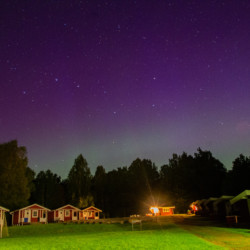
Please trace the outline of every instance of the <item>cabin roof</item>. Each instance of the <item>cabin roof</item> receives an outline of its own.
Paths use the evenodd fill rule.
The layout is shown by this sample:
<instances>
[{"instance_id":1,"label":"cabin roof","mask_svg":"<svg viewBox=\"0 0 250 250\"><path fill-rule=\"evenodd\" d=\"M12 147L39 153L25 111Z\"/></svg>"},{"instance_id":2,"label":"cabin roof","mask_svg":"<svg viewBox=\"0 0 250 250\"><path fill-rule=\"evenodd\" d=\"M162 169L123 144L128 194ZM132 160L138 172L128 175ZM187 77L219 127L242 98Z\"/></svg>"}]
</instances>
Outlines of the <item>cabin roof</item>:
<instances>
[{"instance_id":1,"label":"cabin roof","mask_svg":"<svg viewBox=\"0 0 250 250\"><path fill-rule=\"evenodd\" d=\"M69 204L65 205L59 208L53 210L61 210L69 206L70 207L76 210L81 211L79 208L73 206L73 205L72 205Z\"/></svg>"},{"instance_id":2,"label":"cabin roof","mask_svg":"<svg viewBox=\"0 0 250 250\"><path fill-rule=\"evenodd\" d=\"M250 199L250 190L246 190L244 191L238 195L234 197L234 198L230 200L230 203L233 204L239 201L239 200L246 199Z\"/></svg>"},{"instance_id":3,"label":"cabin roof","mask_svg":"<svg viewBox=\"0 0 250 250\"><path fill-rule=\"evenodd\" d=\"M218 200L220 198L211 197L209 198L204 201L204 205L206 205L210 203L210 202L214 202Z\"/></svg>"},{"instance_id":4,"label":"cabin roof","mask_svg":"<svg viewBox=\"0 0 250 250\"><path fill-rule=\"evenodd\" d=\"M2 210L8 212L9 212L9 209L8 209L4 207L0 206L0 210Z\"/></svg>"},{"instance_id":5,"label":"cabin roof","mask_svg":"<svg viewBox=\"0 0 250 250\"><path fill-rule=\"evenodd\" d=\"M163 208L167 209L171 208L175 208L175 206L164 206L160 207L157 208L160 208L165 209Z\"/></svg>"},{"instance_id":6,"label":"cabin roof","mask_svg":"<svg viewBox=\"0 0 250 250\"><path fill-rule=\"evenodd\" d=\"M82 210L84 213L84 211L93 210L101 212L103 211L93 206L89 206L91 207L88 207Z\"/></svg>"},{"instance_id":7,"label":"cabin roof","mask_svg":"<svg viewBox=\"0 0 250 250\"><path fill-rule=\"evenodd\" d=\"M215 201L214 204L217 204L224 201L229 201L235 196L227 196L223 195Z\"/></svg>"},{"instance_id":8,"label":"cabin roof","mask_svg":"<svg viewBox=\"0 0 250 250\"><path fill-rule=\"evenodd\" d=\"M11 214L15 212L20 210L24 210L34 206L37 206L41 208L42 209L49 211L51 211L51 210L38 204L34 203L35 204L32 204L28 206L15 210L9 213L11 213Z\"/></svg>"}]
</instances>

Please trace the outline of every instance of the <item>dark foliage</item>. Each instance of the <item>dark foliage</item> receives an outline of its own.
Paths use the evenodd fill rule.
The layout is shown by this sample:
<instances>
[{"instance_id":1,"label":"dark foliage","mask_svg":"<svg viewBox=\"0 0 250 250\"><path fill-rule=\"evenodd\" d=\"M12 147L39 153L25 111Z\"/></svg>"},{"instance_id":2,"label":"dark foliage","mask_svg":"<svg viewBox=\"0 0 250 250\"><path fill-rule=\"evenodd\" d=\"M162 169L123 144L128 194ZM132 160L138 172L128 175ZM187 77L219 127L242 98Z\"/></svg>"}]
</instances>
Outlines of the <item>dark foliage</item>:
<instances>
[{"instance_id":1,"label":"dark foliage","mask_svg":"<svg viewBox=\"0 0 250 250\"><path fill-rule=\"evenodd\" d=\"M30 196L30 176L29 173L27 178L26 174L30 172L27 168L28 160L26 156L26 147L19 147L16 140L3 144L0 144L0 204L10 209L15 209L23 206L28 204L28 200Z\"/></svg>"},{"instance_id":2,"label":"dark foliage","mask_svg":"<svg viewBox=\"0 0 250 250\"><path fill-rule=\"evenodd\" d=\"M39 172L34 181L34 185L35 187L33 192L32 193L30 202L34 204L34 202L49 208L54 209L59 207L65 204L64 191L63 186L61 182L61 177L57 176L57 174L53 174L49 169L45 172L43 171Z\"/></svg>"},{"instance_id":3,"label":"dark foliage","mask_svg":"<svg viewBox=\"0 0 250 250\"><path fill-rule=\"evenodd\" d=\"M186 212L190 203L198 199L202 199L212 197L219 197L222 195L237 195L246 189L250 189L250 184L249 180L250 172L250 157L246 157L242 155L235 159L232 170L227 172L222 163L212 155L211 151L204 151L199 148L194 156L184 153L180 155L174 154L167 164L162 166L159 172L154 163L147 159L142 160L138 158L132 162L130 166L119 168L106 172L103 166L98 166L95 173L94 177L92 177L87 162L82 155L78 156L68 174L68 178L62 181L60 177L49 170L39 172L36 178L34 171L27 167L26 149L23 147L18 147L16 140L0 145L0 205L13 209L24 206L28 204L28 197L30 203L36 202L49 208L54 209L69 203L80 208L93 205L103 210L103 216L108 217L113 217L128 216L132 214L147 213L149 207L153 205L166 206L176 206L176 212Z\"/></svg>"},{"instance_id":4,"label":"dark foliage","mask_svg":"<svg viewBox=\"0 0 250 250\"><path fill-rule=\"evenodd\" d=\"M241 154L239 157L234 160L232 170L228 171L227 177L224 183L223 189L224 193L228 194L229 195L236 195L240 193L245 190L249 190L250 188L250 157L247 157Z\"/></svg>"},{"instance_id":5,"label":"dark foliage","mask_svg":"<svg viewBox=\"0 0 250 250\"><path fill-rule=\"evenodd\" d=\"M68 175L67 183L68 193L69 194L70 202L74 205L79 207L83 207L94 204L92 203L93 199L91 193L90 194L91 188L91 180L92 178L88 164L85 158L80 154L75 160L74 164L71 169Z\"/></svg>"}]
</instances>

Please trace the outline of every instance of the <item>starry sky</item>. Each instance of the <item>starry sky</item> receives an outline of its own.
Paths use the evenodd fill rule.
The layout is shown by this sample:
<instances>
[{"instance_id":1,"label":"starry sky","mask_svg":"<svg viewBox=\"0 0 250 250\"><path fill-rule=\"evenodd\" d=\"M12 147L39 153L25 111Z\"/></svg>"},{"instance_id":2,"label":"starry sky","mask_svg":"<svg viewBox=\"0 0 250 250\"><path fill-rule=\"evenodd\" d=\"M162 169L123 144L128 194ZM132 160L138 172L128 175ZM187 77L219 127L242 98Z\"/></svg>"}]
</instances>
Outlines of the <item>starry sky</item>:
<instances>
[{"instance_id":1,"label":"starry sky","mask_svg":"<svg viewBox=\"0 0 250 250\"><path fill-rule=\"evenodd\" d=\"M98 165L103 165L107 171L131 164L137 157L150 159L159 167L167 163L174 153L180 154L184 151L193 155L199 146L204 150L209 150L230 170L232 166L232 161L241 153L250 156L250 2L246 0L156 0L126 1L114 0L106 1L102 0L80 1L51 0L17 1L12 0L0 2L0 144L17 138L19 145L27 146L29 166L37 172L49 169L65 179L75 159L81 152L87 160L93 175Z\"/></svg>"}]
</instances>

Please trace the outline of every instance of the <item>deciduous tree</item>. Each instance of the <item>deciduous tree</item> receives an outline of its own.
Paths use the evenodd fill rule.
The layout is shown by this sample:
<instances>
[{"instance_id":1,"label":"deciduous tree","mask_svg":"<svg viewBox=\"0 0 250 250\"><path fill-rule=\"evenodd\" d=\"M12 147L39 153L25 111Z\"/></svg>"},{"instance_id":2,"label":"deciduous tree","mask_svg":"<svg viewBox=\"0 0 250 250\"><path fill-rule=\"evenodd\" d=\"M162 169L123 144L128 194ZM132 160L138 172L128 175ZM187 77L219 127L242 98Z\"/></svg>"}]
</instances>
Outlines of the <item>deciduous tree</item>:
<instances>
[{"instance_id":1,"label":"deciduous tree","mask_svg":"<svg viewBox=\"0 0 250 250\"><path fill-rule=\"evenodd\" d=\"M19 147L17 141L15 140L0 145L0 204L7 207L11 209L16 209L16 208L24 206L28 204L28 200L30 196L29 181L26 175L27 166L28 162L26 148L24 147Z\"/></svg>"}]
</instances>

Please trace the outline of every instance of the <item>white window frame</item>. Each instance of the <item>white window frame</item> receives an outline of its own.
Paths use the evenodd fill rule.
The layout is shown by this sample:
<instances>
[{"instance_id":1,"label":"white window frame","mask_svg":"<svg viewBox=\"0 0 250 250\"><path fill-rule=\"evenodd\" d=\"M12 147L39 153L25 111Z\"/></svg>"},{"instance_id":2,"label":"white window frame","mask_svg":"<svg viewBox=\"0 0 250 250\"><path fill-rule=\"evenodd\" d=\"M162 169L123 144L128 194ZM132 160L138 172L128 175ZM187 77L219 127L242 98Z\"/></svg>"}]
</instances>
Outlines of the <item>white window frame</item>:
<instances>
[{"instance_id":1,"label":"white window frame","mask_svg":"<svg viewBox=\"0 0 250 250\"><path fill-rule=\"evenodd\" d=\"M32 210L32 217L34 218L38 218L38 210ZM35 214L36 212L36 216Z\"/></svg>"}]
</instances>

